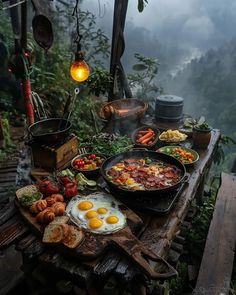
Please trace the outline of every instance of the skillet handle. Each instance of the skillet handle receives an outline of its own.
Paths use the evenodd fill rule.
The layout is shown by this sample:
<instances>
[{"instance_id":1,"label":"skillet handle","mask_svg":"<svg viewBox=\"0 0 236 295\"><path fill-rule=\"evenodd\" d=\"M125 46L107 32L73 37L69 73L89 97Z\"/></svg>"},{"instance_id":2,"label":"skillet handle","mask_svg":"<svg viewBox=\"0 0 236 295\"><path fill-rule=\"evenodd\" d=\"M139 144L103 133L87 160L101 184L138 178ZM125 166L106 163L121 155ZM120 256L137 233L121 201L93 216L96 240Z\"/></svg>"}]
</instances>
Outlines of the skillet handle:
<instances>
[{"instance_id":1,"label":"skillet handle","mask_svg":"<svg viewBox=\"0 0 236 295\"><path fill-rule=\"evenodd\" d=\"M113 239L113 243L120 248L123 252L127 254L128 257L132 259L132 261L136 264L150 277L154 279L161 279L159 278L167 279L177 275L177 272L167 261L150 250L131 233L130 233L125 237L128 238L125 242L121 242L121 238ZM157 272L150 264L148 260L159 263L163 266L164 266L166 271L162 273Z\"/></svg>"},{"instance_id":2,"label":"skillet handle","mask_svg":"<svg viewBox=\"0 0 236 295\"><path fill-rule=\"evenodd\" d=\"M190 173L186 173L185 176L184 176L182 181L180 182L184 183L187 183L188 182L190 177Z\"/></svg>"}]
</instances>

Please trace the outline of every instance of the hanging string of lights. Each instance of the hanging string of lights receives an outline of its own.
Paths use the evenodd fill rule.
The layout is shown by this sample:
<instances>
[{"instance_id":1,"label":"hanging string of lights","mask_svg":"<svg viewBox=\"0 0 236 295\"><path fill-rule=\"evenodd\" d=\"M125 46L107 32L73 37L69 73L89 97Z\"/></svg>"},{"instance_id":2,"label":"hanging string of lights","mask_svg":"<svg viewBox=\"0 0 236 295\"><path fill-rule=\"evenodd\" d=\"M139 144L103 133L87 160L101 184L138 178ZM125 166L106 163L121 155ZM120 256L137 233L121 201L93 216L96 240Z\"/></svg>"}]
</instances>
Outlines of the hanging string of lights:
<instances>
[{"instance_id":1,"label":"hanging string of lights","mask_svg":"<svg viewBox=\"0 0 236 295\"><path fill-rule=\"evenodd\" d=\"M76 0L76 4L73 11L72 16L76 16L76 33L77 35L75 41L74 41L77 45L77 49L75 53L75 59L70 68L70 73L73 80L80 82L86 81L88 78L90 74L90 70L88 64L85 62L84 57L84 52L81 51L81 43L82 35L80 34L79 27L79 7L78 9L79 0Z\"/></svg>"}]
</instances>

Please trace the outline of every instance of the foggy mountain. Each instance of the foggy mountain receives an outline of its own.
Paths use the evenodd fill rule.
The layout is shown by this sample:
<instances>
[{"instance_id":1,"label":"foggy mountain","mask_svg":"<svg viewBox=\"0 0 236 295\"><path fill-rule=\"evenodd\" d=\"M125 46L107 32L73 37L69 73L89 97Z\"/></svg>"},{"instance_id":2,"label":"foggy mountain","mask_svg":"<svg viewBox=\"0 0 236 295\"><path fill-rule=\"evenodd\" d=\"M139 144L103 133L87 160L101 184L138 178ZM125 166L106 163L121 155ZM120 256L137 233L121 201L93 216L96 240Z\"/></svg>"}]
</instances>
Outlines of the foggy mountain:
<instances>
[{"instance_id":1,"label":"foggy mountain","mask_svg":"<svg viewBox=\"0 0 236 295\"><path fill-rule=\"evenodd\" d=\"M180 72L172 79L166 80L166 83L164 87L167 92L174 93L185 98L185 112L190 113L196 116L199 116L201 112L213 126L220 128L223 132L236 135L235 131L236 121L236 83L236 40L226 43L221 47L217 49L211 49L203 56L197 60L193 60L184 70Z\"/></svg>"},{"instance_id":2,"label":"foggy mountain","mask_svg":"<svg viewBox=\"0 0 236 295\"><path fill-rule=\"evenodd\" d=\"M234 29L236 25L236 20L235 16L236 10L236 1L232 0L168 0L149 0L143 12L139 13L137 7L138 0L131 0L128 6L125 31L125 39L126 47L123 59L124 66L128 72L135 61L133 57L135 52L142 53L143 55L158 58L160 63L160 73L158 78L161 82L168 74L174 74L194 58L206 53L209 49L218 47L231 40L235 35ZM99 1L83 1L82 5L82 9L88 9L94 13L97 17L98 23L111 39L114 0L101 0Z\"/></svg>"}]
</instances>

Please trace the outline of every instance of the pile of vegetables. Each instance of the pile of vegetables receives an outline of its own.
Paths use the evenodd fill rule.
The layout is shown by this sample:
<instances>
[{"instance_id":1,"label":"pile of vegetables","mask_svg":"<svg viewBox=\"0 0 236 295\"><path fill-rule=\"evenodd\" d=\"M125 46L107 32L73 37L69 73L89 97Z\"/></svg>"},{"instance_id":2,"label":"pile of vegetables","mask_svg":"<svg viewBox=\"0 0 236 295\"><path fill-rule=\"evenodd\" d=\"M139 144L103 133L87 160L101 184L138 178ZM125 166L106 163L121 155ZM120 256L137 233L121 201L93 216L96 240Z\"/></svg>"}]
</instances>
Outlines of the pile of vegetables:
<instances>
[{"instance_id":1,"label":"pile of vegetables","mask_svg":"<svg viewBox=\"0 0 236 295\"><path fill-rule=\"evenodd\" d=\"M184 149L180 147L172 148L171 148L165 147L167 148L163 148L163 150L159 149L166 154L170 155L174 157L180 161L184 164L191 164L195 159L194 155L191 152Z\"/></svg>"},{"instance_id":2,"label":"pile of vegetables","mask_svg":"<svg viewBox=\"0 0 236 295\"><path fill-rule=\"evenodd\" d=\"M94 153L103 154L107 156L111 156L128 150L132 148L133 146L132 140L128 137L126 135L122 136L115 134L102 133L95 135L87 139L86 142L81 144L80 147L83 147L88 148Z\"/></svg>"}]
</instances>

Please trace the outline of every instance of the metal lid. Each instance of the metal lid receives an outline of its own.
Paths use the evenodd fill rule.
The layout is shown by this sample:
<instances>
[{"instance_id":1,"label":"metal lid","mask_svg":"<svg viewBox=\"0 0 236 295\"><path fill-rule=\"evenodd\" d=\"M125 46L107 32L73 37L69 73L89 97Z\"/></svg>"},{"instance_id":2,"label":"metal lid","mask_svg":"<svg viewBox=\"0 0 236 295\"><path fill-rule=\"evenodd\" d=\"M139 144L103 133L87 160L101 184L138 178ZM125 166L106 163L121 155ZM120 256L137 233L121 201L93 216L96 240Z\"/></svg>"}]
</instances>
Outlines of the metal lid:
<instances>
[{"instance_id":1,"label":"metal lid","mask_svg":"<svg viewBox=\"0 0 236 295\"><path fill-rule=\"evenodd\" d=\"M172 95L161 95L157 97L156 100L156 101L165 102L169 103L174 104L182 103L184 100L183 98L178 96Z\"/></svg>"}]
</instances>

